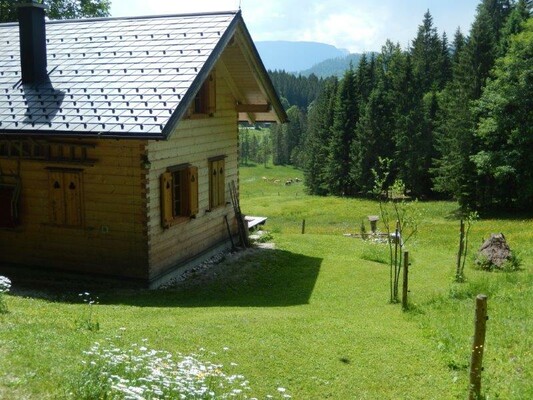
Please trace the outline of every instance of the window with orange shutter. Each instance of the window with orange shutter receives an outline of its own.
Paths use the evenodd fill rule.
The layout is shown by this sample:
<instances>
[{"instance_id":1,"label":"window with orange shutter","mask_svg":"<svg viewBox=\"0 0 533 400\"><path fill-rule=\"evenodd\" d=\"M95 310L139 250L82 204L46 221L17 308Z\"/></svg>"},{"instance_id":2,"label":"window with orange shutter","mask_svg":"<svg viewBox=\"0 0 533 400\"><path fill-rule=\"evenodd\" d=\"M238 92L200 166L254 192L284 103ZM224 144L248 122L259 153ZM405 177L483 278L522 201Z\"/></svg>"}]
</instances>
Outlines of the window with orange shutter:
<instances>
[{"instance_id":1,"label":"window with orange shutter","mask_svg":"<svg viewBox=\"0 0 533 400\"><path fill-rule=\"evenodd\" d=\"M162 226L167 228L176 223L183 222L194 216L198 213L198 168L187 164L180 165L168 168L161 176L161 218Z\"/></svg>"}]
</instances>

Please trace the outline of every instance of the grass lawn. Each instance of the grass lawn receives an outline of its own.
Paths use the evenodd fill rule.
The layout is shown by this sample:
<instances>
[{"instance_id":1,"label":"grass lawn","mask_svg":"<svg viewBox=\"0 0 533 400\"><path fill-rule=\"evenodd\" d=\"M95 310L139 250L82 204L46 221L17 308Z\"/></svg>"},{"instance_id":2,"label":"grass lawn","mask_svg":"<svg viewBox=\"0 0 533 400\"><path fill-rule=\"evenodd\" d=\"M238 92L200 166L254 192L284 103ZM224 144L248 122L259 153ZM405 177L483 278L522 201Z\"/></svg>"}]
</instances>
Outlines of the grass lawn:
<instances>
[{"instance_id":1,"label":"grass lawn","mask_svg":"<svg viewBox=\"0 0 533 400\"><path fill-rule=\"evenodd\" d=\"M250 382L250 395L261 399L270 394L281 398L277 388L282 387L295 399L464 399L467 394L469 361L474 312L474 297L479 293L488 294L488 322L482 387L487 399L533 399L533 220L529 217L480 220L472 228L471 241L475 249L492 232L503 232L512 248L520 254L523 270L513 273L487 273L466 267L467 282L459 285L452 282L458 237L458 222L453 216L456 205L450 202L417 203L415 207L421 215L419 232L415 240L408 244L412 262L410 281L411 311L402 313L400 305L389 305L389 276L386 247L347 237L342 233L358 233L362 218L378 213L378 205L371 201L306 195L301 181L285 186L286 179L301 177L301 172L291 168L255 166L241 169L241 207L246 214L269 217L265 228L271 232L276 246L275 250L255 250L243 255L227 257L217 268L217 277L176 290L147 291L131 290L102 290L97 293L99 304L92 307L101 329L93 331L77 327L76 321L85 318L89 306L79 300L78 291L68 290L45 299L18 295L5 295L9 313L0 315L0 399L31 399L64 398L80 376L84 353L95 342L121 334L120 342L126 347L133 343L146 343L150 348L188 354L204 349L210 361L223 364L227 372L243 374ZM301 233L303 218L306 222L305 234Z\"/></svg>"}]
</instances>

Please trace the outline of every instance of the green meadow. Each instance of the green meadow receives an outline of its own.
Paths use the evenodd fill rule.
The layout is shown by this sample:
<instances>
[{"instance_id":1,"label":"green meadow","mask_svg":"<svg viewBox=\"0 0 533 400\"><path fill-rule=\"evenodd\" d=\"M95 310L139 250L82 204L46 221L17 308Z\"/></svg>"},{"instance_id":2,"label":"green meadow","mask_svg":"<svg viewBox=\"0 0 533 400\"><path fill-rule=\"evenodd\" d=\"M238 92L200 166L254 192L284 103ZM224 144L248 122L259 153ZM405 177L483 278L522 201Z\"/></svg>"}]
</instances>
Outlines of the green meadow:
<instances>
[{"instance_id":1,"label":"green meadow","mask_svg":"<svg viewBox=\"0 0 533 400\"><path fill-rule=\"evenodd\" d=\"M15 279L10 293L3 295L9 311L0 315L0 399L54 399L81 397L75 389L84 384L87 352L94 343L113 338L125 348L142 343L151 349L184 354L200 353L229 374L243 374L251 389L235 398L281 398L288 394L294 399L463 399L467 397L470 356L474 326L474 298L481 293L488 295L488 316L482 389L485 399L533 399L533 220L530 214L483 217L472 226L465 283L454 283L459 224L455 202L418 202L412 205L420 221L417 235L406 244L411 257L409 311L402 311L400 304L389 304L389 271L387 246L343 235L358 232L369 215L379 215L379 204L370 200L307 196L298 169L257 166L240 168L241 208L245 214L269 217L265 226L276 248L256 249L228 256L213 269L217 272L170 289L153 291L123 288L119 290L87 285L93 299L98 297L98 304L85 304L78 294L86 289L65 285L63 289L19 288ZM522 262L518 272L486 272L475 269L472 254L492 232L502 232ZM85 392L85 398L116 398L95 393L92 397Z\"/></svg>"}]
</instances>

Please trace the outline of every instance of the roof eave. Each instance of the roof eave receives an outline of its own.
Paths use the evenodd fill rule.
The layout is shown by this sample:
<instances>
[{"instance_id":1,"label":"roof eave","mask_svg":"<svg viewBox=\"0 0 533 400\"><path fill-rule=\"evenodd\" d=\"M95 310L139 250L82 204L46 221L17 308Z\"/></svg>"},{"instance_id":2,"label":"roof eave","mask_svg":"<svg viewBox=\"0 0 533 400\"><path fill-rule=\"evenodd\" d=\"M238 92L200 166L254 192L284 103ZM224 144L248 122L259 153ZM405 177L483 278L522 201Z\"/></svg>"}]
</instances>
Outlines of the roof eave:
<instances>
[{"instance_id":1,"label":"roof eave","mask_svg":"<svg viewBox=\"0 0 533 400\"><path fill-rule=\"evenodd\" d=\"M194 100L203 83L208 77L211 71L220 57L224 50L231 40L236 30L239 23L242 19L240 16L240 11L238 11L212 52L192 83L190 88L183 97L178 106L169 119L162 131L163 136L167 138L170 136L186 113L190 105Z\"/></svg>"},{"instance_id":2,"label":"roof eave","mask_svg":"<svg viewBox=\"0 0 533 400\"><path fill-rule=\"evenodd\" d=\"M80 139L122 139L145 140L162 140L166 139L166 136L159 134L148 134L140 132L133 132L135 133L128 132L120 134L121 133L107 132L84 132L62 131L55 130L51 131L39 130L28 130L24 129L22 130L0 130L0 139L4 136L14 137L19 136L51 137L66 137Z\"/></svg>"},{"instance_id":3,"label":"roof eave","mask_svg":"<svg viewBox=\"0 0 533 400\"><path fill-rule=\"evenodd\" d=\"M258 51L240 13L239 16L241 23L241 33L245 39L245 43L247 46L247 51L252 55L252 59L255 65L261 83L268 97L268 100L276 114L277 120L276 122L283 123L288 122L288 117L283 107L266 68L263 63ZM263 121L266 122L273 122L271 121Z\"/></svg>"}]
</instances>

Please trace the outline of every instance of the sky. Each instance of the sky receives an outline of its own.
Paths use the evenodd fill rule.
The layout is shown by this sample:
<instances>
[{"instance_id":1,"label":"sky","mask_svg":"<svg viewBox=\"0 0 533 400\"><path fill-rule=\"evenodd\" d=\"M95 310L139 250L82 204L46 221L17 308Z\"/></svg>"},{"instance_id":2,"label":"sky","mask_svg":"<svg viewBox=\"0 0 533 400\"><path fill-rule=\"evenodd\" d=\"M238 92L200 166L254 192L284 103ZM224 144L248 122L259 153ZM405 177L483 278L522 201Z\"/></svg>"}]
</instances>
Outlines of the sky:
<instances>
[{"instance_id":1,"label":"sky","mask_svg":"<svg viewBox=\"0 0 533 400\"><path fill-rule=\"evenodd\" d=\"M429 9L435 26L441 34L445 30L451 42L458 26L466 35L474 19L477 6L481 0L169 0L111 0L111 16L116 17L170 14L236 10L241 7L244 20L254 41L280 40L299 41L312 41L330 44L353 53L372 51L379 51L387 39L397 42L404 48L408 47L423 19L424 13Z\"/></svg>"}]
</instances>

